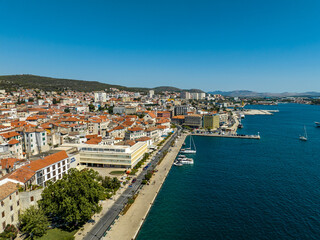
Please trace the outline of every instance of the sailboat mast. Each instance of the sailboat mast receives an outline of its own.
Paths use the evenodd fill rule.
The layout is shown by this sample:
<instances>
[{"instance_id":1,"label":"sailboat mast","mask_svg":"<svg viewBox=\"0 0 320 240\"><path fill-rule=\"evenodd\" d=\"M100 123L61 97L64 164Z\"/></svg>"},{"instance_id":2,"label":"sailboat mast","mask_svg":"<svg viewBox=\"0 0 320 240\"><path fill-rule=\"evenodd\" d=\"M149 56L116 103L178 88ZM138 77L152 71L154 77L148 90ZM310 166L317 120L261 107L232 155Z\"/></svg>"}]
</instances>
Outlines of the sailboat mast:
<instances>
[{"instance_id":1,"label":"sailboat mast","mask_svg":"<svg viewBox=\"0 0 320 240\"><path fill-rule=\"evenodd\" d=\"M193 138L192 138L194 149L196 152L196 148L195 143Z\"/></svg>"},{"instance_id":2,"label":"sailboat mast","mask_svg":"<svg viewBox=\"0 0 320 240\"><path fill-rule=\"evenodd\" d=\"M306 127L304 125L305 135L306 139L307 138L307 134Z\"/></svg>"}]
</instances>

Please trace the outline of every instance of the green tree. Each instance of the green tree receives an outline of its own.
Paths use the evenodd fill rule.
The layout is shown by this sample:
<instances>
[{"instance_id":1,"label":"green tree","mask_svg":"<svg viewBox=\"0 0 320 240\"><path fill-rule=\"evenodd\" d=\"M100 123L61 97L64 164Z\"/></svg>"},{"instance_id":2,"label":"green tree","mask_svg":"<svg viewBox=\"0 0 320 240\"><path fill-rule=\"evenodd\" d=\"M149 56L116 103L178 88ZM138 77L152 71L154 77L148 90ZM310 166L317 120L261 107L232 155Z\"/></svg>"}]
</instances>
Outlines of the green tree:
<instances>
[{"instance_id":1,"label":"green tree","mask_svg":"<svg viewBox=\"0 0 320 240\"><path fill-rule=\"evenodd\" d=\"M5 240L3 239L7 240L9 239L11 240L16 238L18 233L18 229L13 225L12 224L10 225L8 224L5 228L3 232L0 235L0 240Z\"/></svg>"},{"instance_id":2,"label":"green tree","mask_svg":"<svg viewBox=\"0 0 320 240\"><path fill-rule=\"evenodd\" d=\"M115 192L116 191L120 188L120 184L121 184L119 180L115 177L113 178L106 176L105 179L102 180L102 186L106 188Z\"/></svg>"},{"instance_id":3,"label":"green tree","mask_svg":"<svg viewBox=\"0 0 320 240\"><path fill-rule=\"evenodd\" d=\"M70 109L69 108L65 108L64 111L66 113L70 113Z\"/></svg>"},{"instance_id":4,"label":"green tree","mask_svg":"<svg viewBox=\"0 0 320 240\"><path fill-rule=\"evenodd\" d=\"M34 239L34 238L43 236L46 232L48 228L49 222L43 210L34 206L29 207L24 213L19 216L20 226L21 231L27 234L27 239Z\"/></svg>"},{"instance_id":5,"label":"green tree","mask_svg":"<svg viewBox=\"0 0 320 240\"><path fill-rule=\"evenodd\" d=\"M92 103L88 105L89 107L89 111L92 112L95 110L95 107Z\"/></svg>"},{"instance_id":6,"label":"green tree","mask_svg":"<svg viewBox=\"0 0 320 240\"><path fill-rule=\"evenodd\" d=\"M113 114L113 108L115 107L111 106L107 108L107 109L109 113L109 114Z\"/></svg>"},{"instance_id":7,"label":"green tree","mask_svg":"<svg viewBox=\"0 0 320 240\"><path fill-rule=\"evenodd\" d=\"M103 200L106 196L104 187L97 181L99 174L92 169L88 170L79 171L75 169L71 169L63 178L54 183L50 183L44 190L42 194L42 198L39 202L39 204L46 212L50 217L62 221L67 228L71 229L75 228L78 224L82 224L92 217L93 214L100 211L101 207L99 204L99 200Z\"/></svg>"}]
</instances>

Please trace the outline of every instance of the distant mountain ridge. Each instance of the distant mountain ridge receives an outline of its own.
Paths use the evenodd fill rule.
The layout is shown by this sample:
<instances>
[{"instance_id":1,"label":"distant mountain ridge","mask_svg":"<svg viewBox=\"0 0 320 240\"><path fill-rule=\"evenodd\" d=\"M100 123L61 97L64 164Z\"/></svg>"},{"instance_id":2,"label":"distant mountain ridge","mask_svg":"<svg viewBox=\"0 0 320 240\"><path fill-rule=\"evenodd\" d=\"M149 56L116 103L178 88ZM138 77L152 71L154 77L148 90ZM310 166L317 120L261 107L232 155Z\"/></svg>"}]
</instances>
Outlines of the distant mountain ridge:
<instances>
[{"instance_id":1,"label":"distant mountain ridge","mask_svg":"<svg viewBox=\"0 0 320 240\"><path fill-rule=\"evenodd\" d=\"M224 96L233 97L263 97L261 98L270 97L320 97L320 92L305 92L301 93L289 92L277 93L261 92L257 92L246 90L225 91L218 91L220 90L216 91L209 92L207 93L214 94L219 94Z\"/></svg>"},{"instance_id":2,"label":"distant mountain ridge","mask_svg":"<svg viewBox=\"0 0 320 240\"><path fill-rule=\"evenodd\" d=\"M192 89L190 90L185 90L173 87L167 86L163 86L152 88L129 87L118 85L103 83L96 81L75 80L71 79L66 79L47 77L28 74L23 74L21 75L4 75L0 76L0 89L5 89L9 91L13 90L20 87L27 88L36 88L47 91L62 91L68 89L78 91L86 92L99 91L111 88L116 88L121 90L137 92L146 92L150 90L154 90L156 92L168 91L175 92L188 91L195 92L193 91L204 92L201 90Z\"/></svg>"}]
</instances>

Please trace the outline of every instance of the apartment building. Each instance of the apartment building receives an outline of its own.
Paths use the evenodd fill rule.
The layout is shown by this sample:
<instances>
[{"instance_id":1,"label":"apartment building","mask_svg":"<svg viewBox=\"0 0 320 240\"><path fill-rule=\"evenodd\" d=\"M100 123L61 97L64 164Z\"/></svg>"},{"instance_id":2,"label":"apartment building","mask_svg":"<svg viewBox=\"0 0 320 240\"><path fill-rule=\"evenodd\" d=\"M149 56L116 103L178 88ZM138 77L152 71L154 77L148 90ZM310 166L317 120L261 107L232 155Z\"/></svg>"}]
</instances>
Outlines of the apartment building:
<instances>
[{"instance_id":1,"label":"apartment building","mask_svg":"<svg viewBox=\"0 0 320 240\"><path fill-rule=\"evenodd\" d=\"M7 182L1 185L0 186L0 233L4 231L5 227L9 224L17 225L18 221L18 217L20 213L20 201L18 189L20 187L15 183L11 182Z\"/></svg>"},{"instance_id":2,"label":"apartment building","mask_svg":"<svg viewBox=\"0 0 320 240\"><path fill-rule=\"evenodd\" d=\"M191 114L193 115L189 115L185 116L185 120L184 125L194 128L201 128L202 124L202 116L197 114Z\"/></svg>"},{"instance_id":3,"label":"apartment building","mask_svg":"<svg viewBox=\"0 0 320 240\"><path fill-rule=\"evenodd\" d=\"M143 128L139 127L131 127L133 128L128 128L126 133L125 134L125 139L128 140L135 140L144 136L145 136L145 133Z\"/></svg>"},{"instance_id":4,"label":"apartment building","mask_svg":"<svg viewBox=\"0 0 320 240\"><path fill-rule=\"evenodd\" d=\"M25 148L26 152L29 156L38 154L38 153L49 150L49 147L47 143L47 134L45 130L43 129L27 129L24 134L25 144Z\"/></svg>"},{"instance_id":5,"label":"apartment building","mask_svg":"<svg viewBox=\"0 0 320 240\"><path fill-rule=\"evenodd\" d=\"M214 114L212 115L204 115L203 118L203 128L208 129L218 129L220 125L220 118L218 114Z\"/></svg>"}]
</instances>

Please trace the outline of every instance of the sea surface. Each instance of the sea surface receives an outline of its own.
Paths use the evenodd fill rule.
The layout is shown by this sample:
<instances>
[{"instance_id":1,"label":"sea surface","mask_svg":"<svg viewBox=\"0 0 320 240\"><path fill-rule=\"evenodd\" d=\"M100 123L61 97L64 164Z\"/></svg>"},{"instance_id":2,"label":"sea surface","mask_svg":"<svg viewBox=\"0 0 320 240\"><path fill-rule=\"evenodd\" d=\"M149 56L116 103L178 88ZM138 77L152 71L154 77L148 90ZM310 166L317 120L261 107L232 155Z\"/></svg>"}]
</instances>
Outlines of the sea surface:
<instances>
[{"instance_id":1,"label":"sea surface","mask_svg":"<svg viewBox=\"0 0 320 240\"><path fill-rule=\"evenodd\" d=\"M244 134L255 134L259 132L262 140L234 139L206 137L194 137L197 150L197 154L192 156L194 160L194 165L178 167L173 166L138 236L138 240L189 239L242 239L246 240L267 239L273 240L282 239L320 239L320 128L315 127L314 121L320 121L320 106L292 104L281 104L277 106L248 106L257 109L276 109L280 111L271 116L265 115L247 116L243 121L244 128L238 131ZM299 141L299 136L304 134L304 124L309 138L307 142Z\"/></svg>"}]
</instances>

